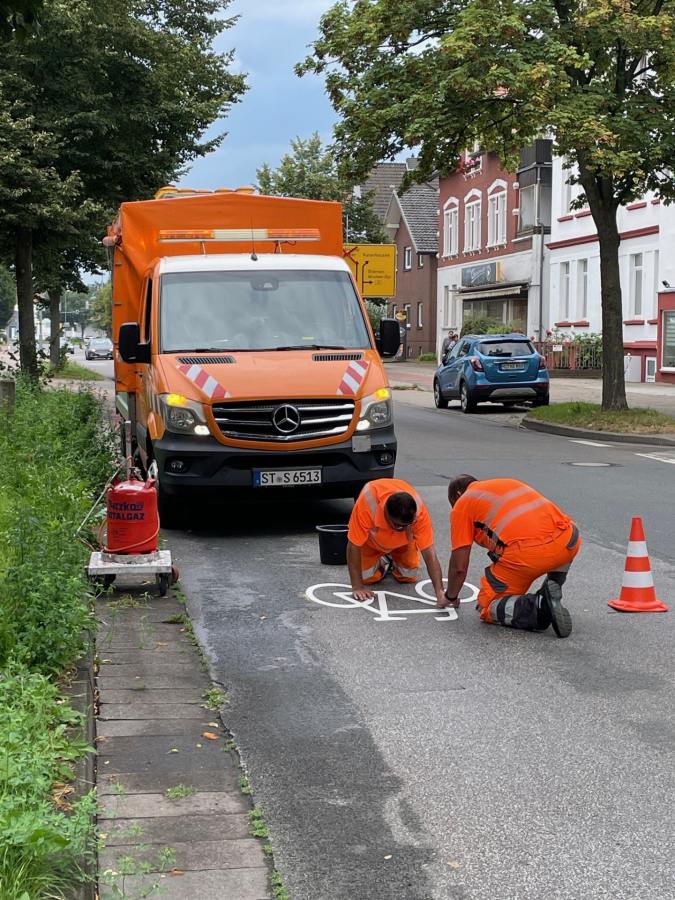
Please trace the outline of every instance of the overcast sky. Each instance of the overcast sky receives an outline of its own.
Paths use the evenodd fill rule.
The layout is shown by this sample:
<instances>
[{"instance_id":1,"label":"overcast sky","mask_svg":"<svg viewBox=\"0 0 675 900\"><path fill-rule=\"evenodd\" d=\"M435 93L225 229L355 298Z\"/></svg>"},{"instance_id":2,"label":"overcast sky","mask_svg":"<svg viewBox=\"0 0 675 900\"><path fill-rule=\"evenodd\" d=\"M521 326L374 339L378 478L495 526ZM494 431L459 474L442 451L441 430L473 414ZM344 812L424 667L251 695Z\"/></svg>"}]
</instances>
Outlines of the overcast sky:
<instances>
[{"instance_id":1,"label":"overcast sky","mask_svg":"<svg viewBox=\"0 0 675 900\"><path fill-rule=\"evenodd\" d=\"M225 130L229 133L217 151L195 163L181 182L182 186L198 188L233 187L256 183L256 169L266 161L274 167L289 148L291 139L297 136L305 138L317 130L324 141L330 140L335 116L324 91L323 81L316 76L307 75L300 79L293 72L294 65L306 56L308 46L317 35L319 18L335 0L234 0L227 13L240 15L238 23L219 37L218 49L223 51L235 48L235 70L246 73L249 89L224 122L213 128L214 132Z\"/></svg>"}]
</instances>

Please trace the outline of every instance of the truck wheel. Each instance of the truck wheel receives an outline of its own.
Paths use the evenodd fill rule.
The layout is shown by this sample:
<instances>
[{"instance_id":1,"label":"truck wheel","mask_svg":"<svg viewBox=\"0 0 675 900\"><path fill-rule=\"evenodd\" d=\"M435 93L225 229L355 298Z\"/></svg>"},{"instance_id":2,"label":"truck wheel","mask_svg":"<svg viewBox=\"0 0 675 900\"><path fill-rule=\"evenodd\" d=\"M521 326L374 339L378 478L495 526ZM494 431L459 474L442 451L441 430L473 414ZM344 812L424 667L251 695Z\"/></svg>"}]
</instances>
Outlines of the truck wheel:
<instances>
[{"instance_id":1,"label":"truck wheel","mask_svg":"<svg viewBox=\"0 0 675 900\"><path fill-rule=\"evenodd\" d=\"M438 379L434 379L433 388L435 406L439 409L448 409L448 400L443 396L440 385Z\"/></svg>"},{"instance_id":2,"label":"truck wheel","mask_svg":"<svg viewBox=\"0 0 675 900\"><path fill-rule=\"evenodd\" d=\"M462 412L466 414L474 412L477 405L475 401L470 393L466 382L462 382L460 389L460 400Z\"/></svg>"}]
</instances>

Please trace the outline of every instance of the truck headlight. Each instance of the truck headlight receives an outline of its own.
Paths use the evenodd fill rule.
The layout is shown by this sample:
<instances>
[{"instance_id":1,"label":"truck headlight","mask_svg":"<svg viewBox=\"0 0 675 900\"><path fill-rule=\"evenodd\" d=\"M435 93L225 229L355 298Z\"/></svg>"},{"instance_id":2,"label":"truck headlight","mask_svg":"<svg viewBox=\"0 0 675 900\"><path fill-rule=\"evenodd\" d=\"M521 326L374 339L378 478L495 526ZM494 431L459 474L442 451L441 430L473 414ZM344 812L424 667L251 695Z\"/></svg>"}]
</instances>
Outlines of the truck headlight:
<instances>
[{"instance_id":1,"label":"truck headlight","mask_svg":"<svg viewBox=\"0 0 675 900\"><path fill-rule=\"evenodd\" d=\"M390 424L392 420L392 404L390 392L388 388L380 388L374 393L362 399L361 404L360 420L357 424L357 431L363 431L373 428L379 428L384 427Z\"/></svg>"},{"instance_id":2,"label":"truck headlight","mask_svg":"<svg viewBox=\"0 0 675 900\"><path fill-rule=\"evenodd\" d=\"M209 433L205 421L204 413L202 404L188 399L180 394L173 393L161 395L162 413L165 425L169 431L186 434L204 434L204 429Z\"/></svg>"}]
</instances>

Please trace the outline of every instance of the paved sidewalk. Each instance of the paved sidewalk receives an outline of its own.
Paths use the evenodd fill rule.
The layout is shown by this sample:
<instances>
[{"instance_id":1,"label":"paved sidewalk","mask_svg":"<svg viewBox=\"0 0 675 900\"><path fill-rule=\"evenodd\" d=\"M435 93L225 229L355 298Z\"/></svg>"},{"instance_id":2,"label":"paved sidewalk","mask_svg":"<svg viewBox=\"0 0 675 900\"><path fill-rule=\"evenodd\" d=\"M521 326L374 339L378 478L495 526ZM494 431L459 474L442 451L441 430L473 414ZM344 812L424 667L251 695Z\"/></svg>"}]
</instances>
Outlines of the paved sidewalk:
<instances>
[{"instance_id":1,"label":"paved sidewalk","mask_svg":"<svg viewBox=\"0 0 675 900\"><path fill-rule=\"evenodd\" d=\"M661 383L626 383L626 390L629 407L650 407L668 415L675 416L675 386ZM598 378L554 377L551 380L551 402L583 401L600 403L602 394L602 381ZM433 391L433 377L437 367L432 364L406 363L386 363L385 367L393 390L398 385L405 387L416 385L420 391Z\"/></svg>"},{"instance_id":2,"label":"paved sidewalk","mask_svg":"<svg viewBox=\"0 0 675 900\"><path fill-rule=\"evenodd\" d=\"M240 792L240 768L217 711L205 707L204 694L212 686L183 620L185 607L174 598L157 598L155 584L98 598L97 613L101 628L97 639L99 710L97 724L99 825L104 847L99 854L99 889L101 900L123 896L155 896L153 885L164 900L267 900L270 896L269 869L260 840L250 836L249 825L250 798ZM170 800L170 789L182 797Z\"/></svg>"}]
</instances>

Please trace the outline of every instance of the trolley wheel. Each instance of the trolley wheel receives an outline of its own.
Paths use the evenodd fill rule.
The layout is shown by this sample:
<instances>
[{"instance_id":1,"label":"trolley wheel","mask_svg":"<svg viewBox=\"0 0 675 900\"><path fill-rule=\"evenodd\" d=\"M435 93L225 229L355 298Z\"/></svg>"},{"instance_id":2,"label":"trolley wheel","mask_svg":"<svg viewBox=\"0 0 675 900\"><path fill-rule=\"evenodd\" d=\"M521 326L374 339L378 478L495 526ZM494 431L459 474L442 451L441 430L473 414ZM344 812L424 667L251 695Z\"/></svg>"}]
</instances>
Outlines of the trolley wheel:
<instances>
[{"instance_id":1,"label":"trolley wheel","mask_svg":"<svg viewBox=\"0 0 675 900\"><path fill-rule=\"evenodd\" d=\"M175 585L178 581L180 576L180 572L176 566L172 565L171 570L171 585Z\"/></svg>"},{"instance_id":2,"label":"trolley wheel","mask_svg":"<svg viewBox=\"0 0 675 900\"><path fill-rule=\"evenodd\" d=\"M156 578L160 597L164 597L167 595L170 583L171 583L171 575L167 573L156 575Z\"/></svg>"}]
</instances>

